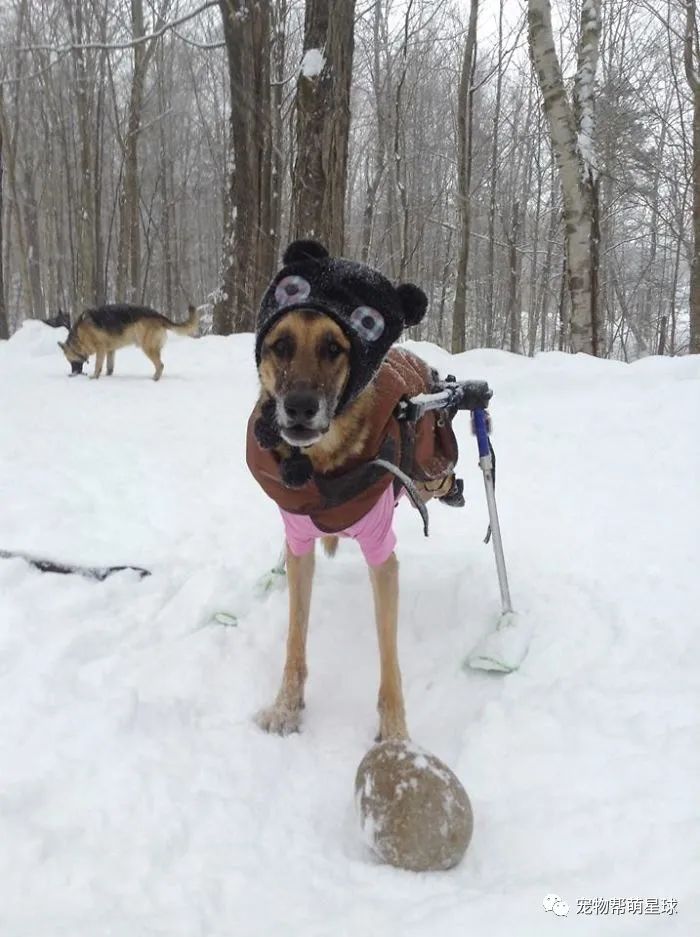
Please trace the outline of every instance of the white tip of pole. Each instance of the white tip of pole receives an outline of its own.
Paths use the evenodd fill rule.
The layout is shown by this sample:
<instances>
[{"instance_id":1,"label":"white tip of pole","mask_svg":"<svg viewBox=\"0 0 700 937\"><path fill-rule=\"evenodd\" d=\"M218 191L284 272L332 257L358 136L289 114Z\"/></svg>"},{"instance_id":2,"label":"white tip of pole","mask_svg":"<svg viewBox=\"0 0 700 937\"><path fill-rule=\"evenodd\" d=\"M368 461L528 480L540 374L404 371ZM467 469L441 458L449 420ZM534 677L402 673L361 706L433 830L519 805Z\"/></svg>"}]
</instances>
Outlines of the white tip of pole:
<instances>
[{"instance_id":1,"label":"white tip of pole","mask_svg":"<svg viewBox=\"0 0 700 937\"><path fill-rule=\"evenodd\" d=\"M464 665L476 669L507 673L517 670L527 654L532 633L532 629L513 612L504 612L496 630L485 637L472 651L466 659Z\"/></svg>"}]
</instances>

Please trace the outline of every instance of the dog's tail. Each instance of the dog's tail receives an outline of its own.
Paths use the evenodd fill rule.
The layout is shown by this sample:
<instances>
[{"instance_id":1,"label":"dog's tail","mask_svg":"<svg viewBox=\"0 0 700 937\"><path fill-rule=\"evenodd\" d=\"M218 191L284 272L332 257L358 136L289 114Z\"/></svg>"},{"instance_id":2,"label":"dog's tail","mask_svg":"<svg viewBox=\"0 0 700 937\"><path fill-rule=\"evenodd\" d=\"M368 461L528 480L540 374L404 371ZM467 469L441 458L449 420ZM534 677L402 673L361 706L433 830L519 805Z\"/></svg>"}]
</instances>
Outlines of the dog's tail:
<instances>
[{"instance_id":1,"label":"dog's tail","mask_svg":"<svg viewBox=\"0 0 700 937\"><path fill-rule=\"evenodd\" d=\"M188 308L188 319L183 323L176 323L166 318L167 328L179 334L189 335L193 335L197 332L199 325L199 316L196 307L190 304Z\"/></svg>"},{"instance_id":2,"label":"dog's tail","mask_svg":"<svg viewBox=\"0 0 700 937\"><path fill-rule=\"evenodd\" d=\"M324 551L326 555L332 558L335 554L338 548L339 536L326 536L321 538Z\"/></svg>"}]
</instances>

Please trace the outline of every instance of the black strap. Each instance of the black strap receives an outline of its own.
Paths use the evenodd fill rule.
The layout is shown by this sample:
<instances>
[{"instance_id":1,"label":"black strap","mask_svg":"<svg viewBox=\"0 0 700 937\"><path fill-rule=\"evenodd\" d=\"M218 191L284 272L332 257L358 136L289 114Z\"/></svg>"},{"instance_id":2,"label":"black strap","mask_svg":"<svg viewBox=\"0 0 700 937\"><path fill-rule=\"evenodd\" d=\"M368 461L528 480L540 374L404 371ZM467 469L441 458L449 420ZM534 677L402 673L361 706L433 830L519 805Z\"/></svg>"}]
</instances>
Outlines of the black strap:
<instances>
[{"instance_id":1,"label":"black strap","mask_svg":"<svg viewBox=\"0 0 700 937\"><path fill-rule=\"evenodd\" d=\"M374 459L369 464L377 465L392 473L405 489L414 506L420 513L423 523L424 536L429 537L429 516L427 508L424 501L423 501L413 480L397 466L392 463L382 459Z\"/></svg>"}]
</instances>

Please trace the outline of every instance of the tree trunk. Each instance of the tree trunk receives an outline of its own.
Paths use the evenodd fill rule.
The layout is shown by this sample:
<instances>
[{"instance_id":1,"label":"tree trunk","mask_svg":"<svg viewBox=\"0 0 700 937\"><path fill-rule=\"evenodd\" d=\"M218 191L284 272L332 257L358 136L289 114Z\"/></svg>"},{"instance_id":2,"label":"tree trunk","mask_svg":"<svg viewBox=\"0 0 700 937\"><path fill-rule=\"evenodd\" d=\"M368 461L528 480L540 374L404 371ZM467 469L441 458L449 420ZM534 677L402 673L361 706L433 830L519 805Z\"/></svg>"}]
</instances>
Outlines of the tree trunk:
<instances>
[{"instance_id":1,"label":"tree trunk","mask_svg":"<svg viewBox=\"0 0 700 937\"><path fill-rule=\"evenodd\" d=\"M520 292L519 288L520 280L519 260L517 249L517 244L519 236L520 220L520 202L515 198L512 209L511 231L507 234L509 249L509 267L508 316L509 338L509 350L513 353L518 353L520 349Z\"/></svg>"},{"instance_id":2,"label":"tree trunk","mask_svg":"<svg viewBox=\"0 0 700 937\"><path fill-rule=\"evenodd\" d=\"M162 275L163 279L162 300L169 316L174 312L173 296L173 271L171 221L171 207L172 193L170 187L170 174L168 144L166 130L165 115L169 105L169 97L166 88L166 67L162 44L158 56L158 97L160 117L159 122L159 156L162 191L160 219L160 238L162 246ZM172 87L172 71L168 69L169 87Z\"/></svg>"},{"instance_id":3,"label":"tree trunk","mask_svg":"<svg viewBox=\"0 0 700 937\"><path fill-rule=\"evenodd\" d=\"M230 125L232 164L229 177L228 222L225 236L222 282L214 307L213 328L217 334L254 330L258 304L272 275L275 261L272 225L272 155L270 69L270 2L265 0L250 4L242 0L220 0L228 62L231 104Z\"/></svg>"},{"instance_id":4,"label":"tree trunk","mask_svg":"<svg viewBox=\"0 0 700 937\"><path fill-rule=\"evenodd\" d=\"M547 246L544 266L541 276L538 304L541 331L540 338L540 349L543 353L547 348L547 319L550 291L550 274L552 266L553 247L559 220L556 202L555 173L555 168L553 162L550 169L550 185L549 222L547 234Z\"/></svg>"},{"instance_id":5,"label":"tree trunk","mask_svg":"<svg viewBox=\"0 0 700 937\"><path fill-rule=\"evenodd\" d=\"M17 137L10 134L9 127L11 126L6 114L2 92L2 87L0 84L0 132L4 132L4 153L9 185L9 193L10 197L7 224L7 237L9 246L12 238L12 218L15 218L22 295L26 297L28 317L34 317L30 272L29 274L27 239L26 241L23 216L20 208L21 200L17 177Z\"/></svg>"},{"instance_id":6,"label":"tree trunk","mask_svg":"<svg viewBox=\"0 0 700 937\"><path fill-rule=\"evenodd\" d=\"M373 225L377 194L384 170L384 164L381 158L380 150L375 149L375 164L371 178L368 164L365 171L366 181L365 204L363 213L361 243L361 259L362 263L368 263L372 239ZM367 161L369 165L369 156Z\"/></svg>"},{"instance_id":7,"label":"tree trunk","mask_svg":"<svg viewBox=\"0 0 700 937\"><path fill-rule=\"evenodd\" d=\"M276 260L280 252L282 217L282 198L284 182L285 159L284 144L284 77L286 69L286 57L287 0L276 0L272 13L272 65L274 81L271 90L272 154L271 197L271 235L272 239L271 250L272 257Z\"/></svg>"},{"instance_id":8,"label":"tree trunk","mask_svg":"<svg viewBox=\"0 0 700 937\"><path fill-rule=\"evenodd\" d=\"M595 305L594 270L597 253L594 249L594 221L592 152L593 114L593 83L597 62L600 27L599 18L599 0L587 0L582 7L582 25L573 105L567 96L553 38L550 0L528 0L529 49L533 65L537 73L558 167L563 199L563 212L566 236L567 270L571 307L569 321L571 347L574 352L598 353L595 322L597 317Z\"/></svg>"},{"instance_id":9,"label":"tree trunk","mask_svg":"<svg viewBox=\"0 0 700 937\"><path fill-rule=\"evenodd\" d=\"M133 46L133 71L129 99L126 135L124 139L124 154L122 187L120 193L119 232L117 271L117 295L120 300L137 301L141 287L141 238L138 152L147 72L156 48L157 39L153 38L147 43L142 42ZM131 0L132 37L137 40L145 35L143 8L143 0ZM154 28L158 29L164 22L171 0L163 0Z\"/></svg>"},{"instance_id":10,"label":"tree trunk","mask_svg":"<svg viewBox=\"0 0 700 937\"><path fill-rule=\"evenodd\" d=\"M76 280L77 314L83 307L94 305L94 217L94 187L92 149L93 131L87 57L85 50L80 47L85 41L85 35L82 0L75 3L64 0L71 33L76 44L72 51L76 93L76 101L80 147L79 158L80 179L78 189L80 203L77 215L78 242Z\"/></svg>"},{"instance_id":11,"label":"tree trunk","mask_svg":"<svg viewBox=\"0 0 700 937\"><path fill-rule=\"evenodd\" d=\"M3 259L3 222L4 218L3 205L3 177L4 173L2 124L0 121L0 340L9 338L9 324L7 314L7 308L5 300L4 270ZM2 90L0 86L0 95L2 94Z\"/></svg>"},{"instance_id":12,"label":"tree trunk","mask_svg":"<svg viewBox=\"0 0 700 937\"><path fill-rule=\"evenodd\" d=\"M457 131L458 169L459 243L451 342L452 354L464 351L466 346L466 319L467 275L471 226L470 182L471 178L472 106L471 85L475 59L478 4L479 0L471 0L469 22L463 56L458 97Z\"/></svg>"},{"instance_id":13,"label":"tree trunk","mask_svg":"<svg viewBox=\"0 0 700 937\"><path fill-rule=\"evenodd\" d=\"M354 22L355 0L337 0L331 5L330 0L306 0L303 59L297 85L297 126L296 131L297 149L292 191L294 236L300 238L314 238L323 242L332 254L342 254L344 243L344 214L347 177L347 157L350 120L350 90L354 44Z\"/></svg>"},{"instance_id":14,"label":"tree trunk","mask_svg":"<svg viewBox=\"0 0 700 937\"><path fill-rule=\"evenodd\" d=\"M117 281L117 299L135 301L138 294L140 278L140 245L138 163L138 141L140 132L145 76L144 72L145 46L141 43L133 48L133 71L128 110L127 127L124 143L123 177L120 200ZM144 35L143 9L142 0L131 0L132 35L135 40Z\"/></svg>"},{"instance_id":15,"label":"tree trunk","mask_svg":"<svg viewBox=\"0 0 700 937\"><path fill-rule=\"evenodd\" d=\"M393 157L398 198L401 209L399 240L400 256L398 278L403 281L406 277L409 247L408 243L409 221L409 207L406 177L406 161L405 143L402 125L402 95L407 73L408 63L408 43L413 0L408 1L404 18L404 35L401 51L401 69L395 92L394 107L394 124Z\"/></svg>"},{"instance_id":16,"label":"tree trunk","mask_svg":"<svg viewBox=\"0 0 700 937\"><path fill-rule=\"evenodd\" d=\"M700 353L700 76L698 69L700 62L700 51L698 47L697 17L696 0L687 0L684 59L686 78L692 93L693 101L692 160L693 218L693 245L689 304L690 320L689 353Z\"/></svg>"},{"instance_id":17,"label":"tree trunk","mask_svg":"<svg viewBox=\"0 0 700 937\"><path fill-rule=\"evenodd\" d=\"M375 111L376 129L373 135L373 167L370 174L370 155L366 156L365 171L365 181L366 191L362 225L360 257L363 263L369 263L374 229L377 196L386 166L386 147L383 94L381 84L380 28L382 24L382 0L375 0L373 22L372 63L372 80Z\"/></svg>"},{"instance_id":18,"label":"tree trunk","mask_svg":"<svg viewBox=\"0 0 700 937\"><path fill-rule=\"evenodd\" d=\"M102 172L105 136L104 129L104 112L106 71L105 66L105 55L101 54L100 60L95 110L95 118L93 164L93 232L94 254L92 296L92 302L99 305L107 302L106 264L102 222Z\"/></svg>"},{"instance_id":19,"label":"tree trunk","mask_svg":"<svg viewBox=\"0 0 700 937\"><path fill-rule=\"evenodd\" d=\"M487 347L492 347L494 343L495 313L494 302L495 254L496 189L498 174L499 136L502 91L503 69L502 64L503 42L503 14L504 0L500 0L499 6L498 29L498 57L491 154L489 198L488 233L488 257L486 317L486 328L485 343Z\"/></svg>"}]
</instances>

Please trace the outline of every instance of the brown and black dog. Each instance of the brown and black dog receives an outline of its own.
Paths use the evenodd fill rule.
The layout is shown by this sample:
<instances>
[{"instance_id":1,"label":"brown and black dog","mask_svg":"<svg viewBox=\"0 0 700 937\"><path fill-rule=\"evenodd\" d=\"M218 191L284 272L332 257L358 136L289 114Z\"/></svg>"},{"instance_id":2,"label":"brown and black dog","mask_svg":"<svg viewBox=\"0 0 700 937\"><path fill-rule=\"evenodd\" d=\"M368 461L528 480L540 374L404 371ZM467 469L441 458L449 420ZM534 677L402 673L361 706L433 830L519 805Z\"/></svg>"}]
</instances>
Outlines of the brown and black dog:
<instances>
[{"instance_id":1,"label":"brown and black dog","mask_svg":"<svg viewBox=\"0 0 700 937\"><path fill-rule=\"evenodd\" d=\"M286 445L303 448L317 473L332 473L363 452L370 428L377 390L372 382L336 417L335 412L350 375L351 343L341 327L333 319L319 311L292 310L271 326L262 343L259 368L261 390L257 411L273 402L279 432ZM280 689L273 704L257 715L258 724L267 731L285 734L299 730L304 702L304 688L307 675L306 644L314 566L314 552L297 557L287 548L286 558L289 593L289 627L286 658ZM397 648L397 626L399 585L397 557L394 552L382 565L369 567L373 593L380 657L379 738L408 738ZM446 494L452 486L453 475L427 486L421 494L425 500ZM338 536L323 537L324 548L330 556L336 551Z\"/></svg>"},{"instance_id":2,"label":"brown and black dog","mask_svg":"<svg viewBox=\"0 0 700 937\"><path fill-rule=\"evenodd\" d=\"M198 329L198 315L195 306L189 306L188 319L179 325L151 308L125 304L107 304L97 308L85 310L72 327L66 341L58 343L71 367L71 377L82 373L82 367L91 355L95 355L95 366L92 378L99 379L106 358L106 375L113 374L115 351L129 345L136 345L140 347L155 367L154 380L159 381L164 367L160 354L169 330L180 334L193 335Z\"/></svg>"}]
</instances>

